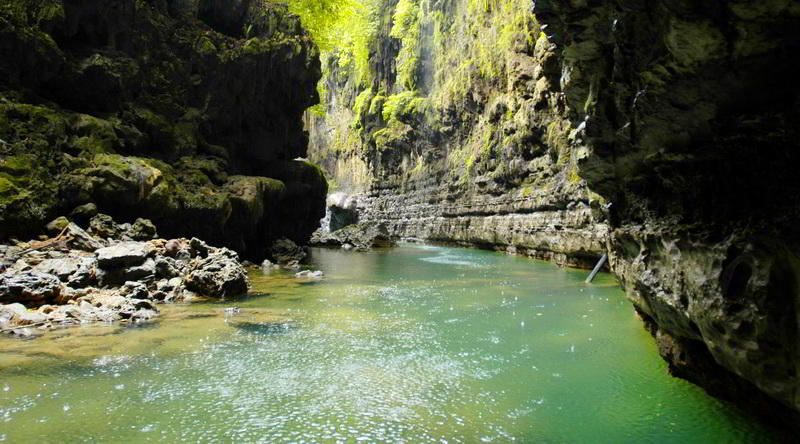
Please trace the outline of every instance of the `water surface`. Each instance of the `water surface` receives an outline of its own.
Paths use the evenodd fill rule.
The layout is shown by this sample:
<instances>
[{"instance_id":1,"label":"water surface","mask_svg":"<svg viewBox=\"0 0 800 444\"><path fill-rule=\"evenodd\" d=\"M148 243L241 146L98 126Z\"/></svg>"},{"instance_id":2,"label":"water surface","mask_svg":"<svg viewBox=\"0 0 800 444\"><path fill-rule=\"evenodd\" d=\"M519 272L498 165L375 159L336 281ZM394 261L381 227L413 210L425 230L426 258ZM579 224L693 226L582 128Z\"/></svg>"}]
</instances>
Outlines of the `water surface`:
<instances>
[{"instance_id":1,"label":"water surface","mask_svg":"<svg viewBox=\"0 0 800 444\"><path fill-rule=\"evenodd\" d=\"M593 285L582 284L587 272L492 252L405 244L387 252L358 253L314 249L314 265L328 275L321 282L299 281L287 275L252 273L253 292L248 298L233 302L164 307L160 320L133 328L114 326L86 326L57 331L31 342L0 338L0 440L12 442L393 442L426 443L528 442L547 443L624 442L649 443L768 442L779 438L688 383L668 376L654 345L611 275L601 274ZM240 314L226 317L224 307L239 306Z\"/></svg>"}]
</instances>

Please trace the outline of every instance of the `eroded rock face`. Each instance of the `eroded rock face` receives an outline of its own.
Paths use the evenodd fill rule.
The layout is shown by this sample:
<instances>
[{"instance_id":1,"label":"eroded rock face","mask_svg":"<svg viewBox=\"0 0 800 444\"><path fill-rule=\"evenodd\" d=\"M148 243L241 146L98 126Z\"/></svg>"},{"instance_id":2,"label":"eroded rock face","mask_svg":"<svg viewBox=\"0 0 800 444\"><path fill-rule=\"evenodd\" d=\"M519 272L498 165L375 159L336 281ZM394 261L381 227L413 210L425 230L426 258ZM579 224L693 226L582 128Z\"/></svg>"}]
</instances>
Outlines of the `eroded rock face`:
<instances>
[{"instance_id":1,"label":"eroded rock face","mask_svg":"<svg viewBox=\"0 0 800 444\"><path fill-rule=\"evenodd\" d=\"M754 404L758 391L788 408L795 420L800 407L798 304L800 297L800 238L796 227L800 219L800 177L794 169L800 159L800 86L796 81L800 68L800 6L790 1L761 2L721 1L709 4L660 1L648 2L623 1L607 3L536 2L535 12L558 51L561 67L552 81L560 80L576 134L570 145L580 154L579 171L591 188L611 202L610 263L638 310L653 322L662 353L677 374L712 388L712 392ZM729 389L713 390L723 380Z\"/></svg>"},{"instance_id":2,"label":"eroded rock face","mask_svg":"<svg viewBox=\"0 0 800 444\"><path fill-rule=\"evenodd\" d=\"M540 37L533 15L526 14L529 4L519 4L524 10L490 8L482 18L462 14L473 6L464 0L426 4L408 26L419 30L419 39L399 38L389 23L380 23L372 47L379 48L370 63L371 86L360 90L358 73L344 72L331 61L327 83L329 106L324 120L307 116L311 137L310 158L323 165L342 188L352 194L359 223L384 225L392 238L412 238L512 251L568 265L591 267L606 249L606 200L591 192L576 169L581 152L570 149L569 140L575 137L558 77L560 65L557 48ZM412 63L404 52L410 47L421 48L419 58ZM381 16L391 16L395 2L383 2ZM336 218L340 205L332 205L330 227L337 230ZM508 31L501 38L490 23L501 23ZM418 62L418 67L406 76L402 68ZM442 31L437 38L433 29Z\"/></svg>"},{"instance_id":3,"label":"eroded rock face","mask_svg":"<svg viewBox=\"0 0 800 444\"><path fill-rule=\"evenodd\" d=\"M316 84L320 74L318 51L297 18L287 13L285 6L247 0L232 2L102 0L76 1L57 0L38 2L13 0L0 9L0 241L12 235L21 238L36 236L52 218L73 212L81 223L101 212L120 220L151 219L168 237L197 236L260 259L271 241L284 236L305 243L323 214L327 183L314 166L294 159L305 156L308 137L303 129L302 112L317 101ZM133 223L133 240L153 239L152 227ZM97 220L95 231L104 238L116 238Z\"/></svg>"}]
</instances>

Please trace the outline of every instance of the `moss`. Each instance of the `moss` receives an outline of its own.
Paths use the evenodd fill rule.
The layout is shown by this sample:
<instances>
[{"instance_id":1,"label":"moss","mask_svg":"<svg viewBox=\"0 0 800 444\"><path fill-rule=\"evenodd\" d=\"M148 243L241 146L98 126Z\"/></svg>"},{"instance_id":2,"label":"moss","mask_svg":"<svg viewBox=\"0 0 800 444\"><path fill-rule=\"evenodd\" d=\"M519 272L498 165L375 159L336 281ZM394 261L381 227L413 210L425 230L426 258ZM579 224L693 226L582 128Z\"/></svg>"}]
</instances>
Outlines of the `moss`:
<instances>
[{"instance_id":1,"label":"moss","mask_svg":"<svg viewBox=\"0 0 800 444\"><path fill-rule=\"evenodd\" d=\"M532 186L524 186L521 190L521 195L523 198L527 198L533 195L534 189Z\"/></svg>"},{"instance_id":2,"label":"moss","mask_svg":"<svg viewBox=\"0 0 800 444\"><path fill-rule=\"evenodd\" d=\"M35 169L35 164L36 158L32 155L20 155L18 156L14 156L4 159L0 164L0 173L5 173L10 176L19 178L30 175Z\"/></svg>"},{"instance_id":3,"label":"moss","mask_svg":"<svg viewBox=\"0 0 800 444\"><path fill-rule=\"evenodd\" d=\"M12 194L16 194L17 190L13 183L9 180L3 177L0 177L0 197L5 197Z\"/></svg>"}]
</instances>

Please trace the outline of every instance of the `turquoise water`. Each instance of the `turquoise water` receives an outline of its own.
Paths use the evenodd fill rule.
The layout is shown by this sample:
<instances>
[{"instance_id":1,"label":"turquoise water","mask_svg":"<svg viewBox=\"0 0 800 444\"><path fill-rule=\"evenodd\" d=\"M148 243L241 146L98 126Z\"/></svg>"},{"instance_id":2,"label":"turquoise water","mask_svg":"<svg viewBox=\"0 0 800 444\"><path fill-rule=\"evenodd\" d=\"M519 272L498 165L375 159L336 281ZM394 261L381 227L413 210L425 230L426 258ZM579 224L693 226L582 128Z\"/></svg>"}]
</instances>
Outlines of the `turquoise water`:
<instances>
[{"instance_id":1,"label":"turquoise water","mask_svg":"<svg viewBox=\"0 0 800 444\"><path fill-rule=\"evenodd\" d=\"M601 274L593 285L582 284L587 272L485 251L413 245L405 245L387 252L358 253L314 249L314 266L327 274L322 282L299 281L289 276L252 273L253 292L248 298L234 302L165 307L160 320L140 327L88 326L58 331L31 342L0 338L0 440L11 442L349 442L466 443L492 442L581 443L649 443L768 442L779 438L688 383L668 376L654 345L611 275ZM226 317L224 308L236 304L240 314Z\"/></svg>"}]
</instances>

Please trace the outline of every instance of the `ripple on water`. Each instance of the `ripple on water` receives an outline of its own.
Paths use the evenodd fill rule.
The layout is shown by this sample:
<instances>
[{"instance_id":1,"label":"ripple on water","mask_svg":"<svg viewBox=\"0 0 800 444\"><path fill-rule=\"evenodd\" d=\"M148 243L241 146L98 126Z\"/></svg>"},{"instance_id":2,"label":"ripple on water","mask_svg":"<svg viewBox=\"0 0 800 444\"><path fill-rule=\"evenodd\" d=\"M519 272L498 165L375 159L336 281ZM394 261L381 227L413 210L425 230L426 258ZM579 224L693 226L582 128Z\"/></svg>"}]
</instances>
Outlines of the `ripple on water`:
<instances>
[{"instance_id":1,"label":"ripple on water","mask_svg":"<svg viewBox=\"0 0 800 444\"><path fill-rule=\"evenodd\" d=\"M224 305L212 304L165 308L164 320L148 329L83 330L82 336L59 336L57 342L10 343L0 355L0 419L4 438L13 442L49 441L56 437L65 441L422 442L757 442L768 433L690 385L668 377L653 344L616 287L584 287L584 272L573 272L537 262L482 251L405 245L388 254L354 255L340 252L315 250L314 265L329 277L313 287L299 287L290 276L253 274L254 297L236 302L243 315L224 317Z\"/></svg>"}]
</instances>

